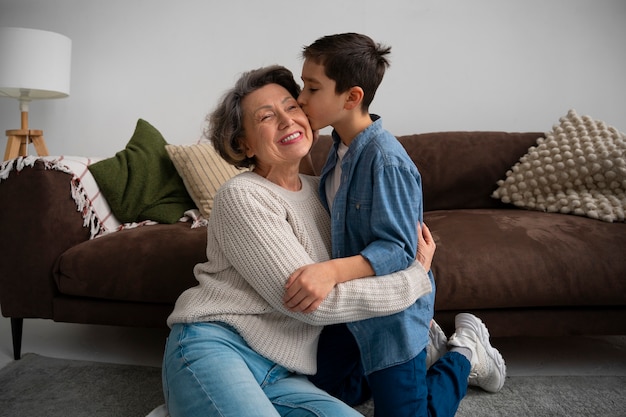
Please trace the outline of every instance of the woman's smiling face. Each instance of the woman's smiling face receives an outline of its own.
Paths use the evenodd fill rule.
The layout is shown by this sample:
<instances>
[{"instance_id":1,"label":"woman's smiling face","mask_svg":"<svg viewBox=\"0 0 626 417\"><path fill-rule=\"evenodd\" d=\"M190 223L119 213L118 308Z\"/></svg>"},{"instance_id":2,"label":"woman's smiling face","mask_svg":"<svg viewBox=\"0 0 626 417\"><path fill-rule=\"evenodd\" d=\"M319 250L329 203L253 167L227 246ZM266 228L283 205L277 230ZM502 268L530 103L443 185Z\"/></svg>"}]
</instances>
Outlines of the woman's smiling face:
<instances>
[{"instance_id":1,"label":"woman's smiling face","mask_svg":"<svg viewBox=\"0 0 626 417\"><path fill-rule=\"evenodd\" d=\"M269 172L281 167L290 168L299 166L300 161L309 151L312 145L313 135L307 118L294 97L283 87L277 84L268 84L244 97L241 103L243 111L243 141L247 157L255 157L257 171Z\"/></svg>"}]
</instances>

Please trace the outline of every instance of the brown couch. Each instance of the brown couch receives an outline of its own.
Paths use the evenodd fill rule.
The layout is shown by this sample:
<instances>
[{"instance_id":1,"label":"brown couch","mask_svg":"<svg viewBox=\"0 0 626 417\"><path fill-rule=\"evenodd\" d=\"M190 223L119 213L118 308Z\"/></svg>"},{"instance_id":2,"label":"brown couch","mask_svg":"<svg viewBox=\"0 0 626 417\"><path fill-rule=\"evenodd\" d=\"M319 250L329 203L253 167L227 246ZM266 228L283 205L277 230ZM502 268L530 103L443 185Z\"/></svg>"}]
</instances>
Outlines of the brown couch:
<instances>
[{"instance_id":1,"label":"brown couch","mask_svg":"<svg viewBox=\"0 0 626 417\"><path fill-rule=\"evenodd\" d=\"M458 312L471 311L484 320L493 336L526 336L597 334L626 334L626 222L611 223L576 215L547 213L516 208L491 197L498 180L534 144L540 133L472 132L439 132L398 137L417 165L423 177L426 223L430 226L438 245L432 268L437 282L436 318L448 333L453 327L453 319ZM0 182L0 303L3 316L11 318L15 357L19 359L23 318L45 318L63 322L152 327L163 327L177 297L182 291L196 283L192 271L193 266L205 259L205 228L191 229L189 223L145 226L92 239L70 194L70 174L46 169L38 162L34 167L11 172L8 179ZM331 143L329 137L323 135L313 148L310 161L303 161L303 172L318 174Z\"/></svg>"}]
</instances>

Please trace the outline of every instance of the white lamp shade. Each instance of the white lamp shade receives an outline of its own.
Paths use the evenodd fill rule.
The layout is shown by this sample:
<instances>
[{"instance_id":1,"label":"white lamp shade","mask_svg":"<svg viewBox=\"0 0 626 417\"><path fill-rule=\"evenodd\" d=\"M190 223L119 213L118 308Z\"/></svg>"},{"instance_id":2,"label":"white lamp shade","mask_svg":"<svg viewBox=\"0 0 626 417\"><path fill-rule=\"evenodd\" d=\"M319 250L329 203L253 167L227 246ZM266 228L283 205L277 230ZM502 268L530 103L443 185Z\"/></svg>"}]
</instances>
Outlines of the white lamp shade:
<instances>
[{"instance_id":1,"label":"white lamp shade","mask_svg":"<svg viewBox=\"0 0 626 417\"><path fill-rule=\"evenodd\" d=\"M70 90L71 56L71 40L66 36L47 31L22 28L0 27L0 96L11 97L23 100L57 98L68 97Z\"/></svg>"}]
</instances>

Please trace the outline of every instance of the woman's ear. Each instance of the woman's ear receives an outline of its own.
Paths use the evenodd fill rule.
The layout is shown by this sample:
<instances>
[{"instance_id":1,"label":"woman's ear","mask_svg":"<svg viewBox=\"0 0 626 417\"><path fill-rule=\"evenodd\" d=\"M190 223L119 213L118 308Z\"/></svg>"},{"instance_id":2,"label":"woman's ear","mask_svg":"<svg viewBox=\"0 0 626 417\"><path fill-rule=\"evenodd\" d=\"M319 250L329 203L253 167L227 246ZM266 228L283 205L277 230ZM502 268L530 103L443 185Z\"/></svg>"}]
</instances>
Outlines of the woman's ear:
<instances>
[{"instance_id":1,"label":"woman's ear","mask_svg":"<svg viewBox=\"0 0 626 417\"><path fill-rule=\"evenodd\" d=\"M237 140L238 140L239 148L244 153L247 158L253 158L255 154L254 153L254 152L248 144L247 141L243 135L239 136Z\"/></svg>"},{"instance_id":2,"label":"woman's ear","mask_svg":"<svg viewBox=\"0 0 626 417\"><path fill-rule=\"evenodd\" d=\"M356 86L349 88L344 107L346 110L351 110L361 105L364 95L363 88Z\"/></svg>"}]
</instances>

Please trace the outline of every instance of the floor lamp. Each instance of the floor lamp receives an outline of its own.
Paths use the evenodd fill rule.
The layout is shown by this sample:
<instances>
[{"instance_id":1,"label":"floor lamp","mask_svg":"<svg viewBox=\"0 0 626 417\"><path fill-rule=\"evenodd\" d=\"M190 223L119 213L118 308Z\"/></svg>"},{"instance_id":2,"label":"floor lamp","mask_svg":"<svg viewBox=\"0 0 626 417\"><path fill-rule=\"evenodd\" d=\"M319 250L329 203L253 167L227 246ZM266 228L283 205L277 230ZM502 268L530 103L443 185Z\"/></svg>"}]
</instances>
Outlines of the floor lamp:
<instances>
[{"instance_id":1,"label":"floor lamp","mask_svg":"<svg viewBox=\"0 0 626 417\"><path fill-rule=\"evenodd\" d=\"M8 139L4 157L4 161L28 154L28 144L32 142L39 157L48 155L48 150L43 137L43 131L30 129L28 123L29 102L38 99L47 99L68 97L70 89L71 52L71 40L63 35L47 31L23 28L5 27L0 27L0 97L8 97L18 99L21 115L21 129L6 130L6 134Z\"/></svg>"}]
</instances>

